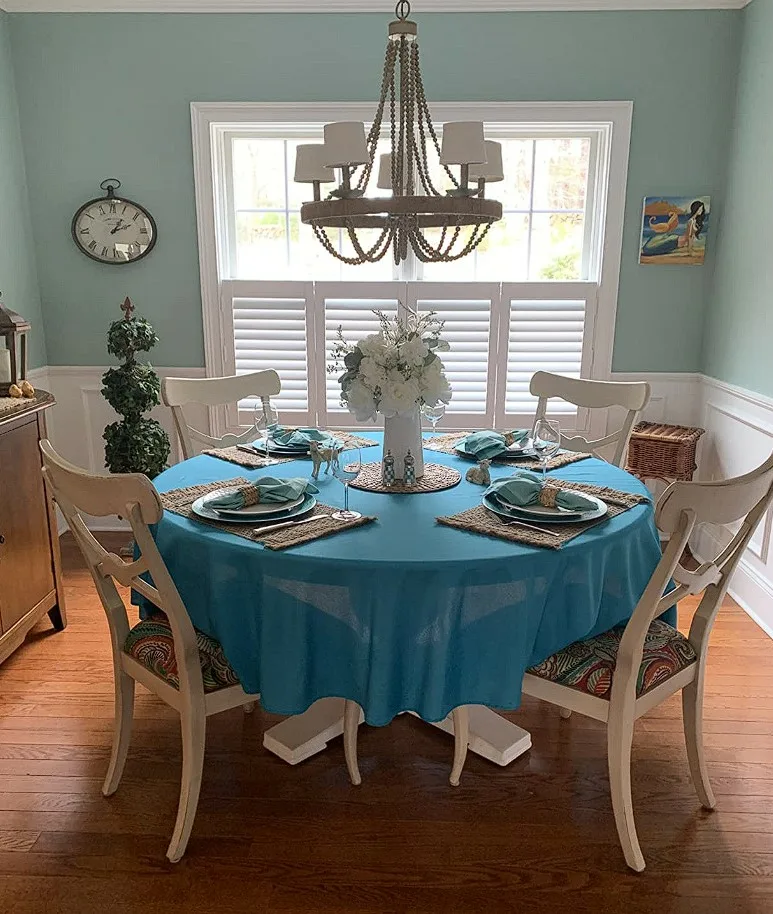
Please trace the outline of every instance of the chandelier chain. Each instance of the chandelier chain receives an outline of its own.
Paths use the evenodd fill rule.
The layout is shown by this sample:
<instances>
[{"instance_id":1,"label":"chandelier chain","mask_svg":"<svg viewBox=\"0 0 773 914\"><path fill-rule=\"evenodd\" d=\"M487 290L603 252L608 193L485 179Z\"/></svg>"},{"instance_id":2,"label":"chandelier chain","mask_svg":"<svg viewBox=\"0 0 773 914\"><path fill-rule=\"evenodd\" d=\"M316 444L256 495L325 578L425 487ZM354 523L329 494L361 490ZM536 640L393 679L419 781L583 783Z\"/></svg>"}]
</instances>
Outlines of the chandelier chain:
<instances>
[{"instance_id":1,"label":"chandelier chain","mask_svg":"<svg viewBox=\"0 0 773 914\"><path fill-rule=\"evenodd\" d=\"M415 65L418 87L419 103L426 121L428 130L432 139L434 147L438 156L441 157L441 145L431 117L421 75L418 43L415 47ZM448 166L443 164L443 168L455 187L459 188L460 184L455 177Z\"/></svg>"}]
</instances>

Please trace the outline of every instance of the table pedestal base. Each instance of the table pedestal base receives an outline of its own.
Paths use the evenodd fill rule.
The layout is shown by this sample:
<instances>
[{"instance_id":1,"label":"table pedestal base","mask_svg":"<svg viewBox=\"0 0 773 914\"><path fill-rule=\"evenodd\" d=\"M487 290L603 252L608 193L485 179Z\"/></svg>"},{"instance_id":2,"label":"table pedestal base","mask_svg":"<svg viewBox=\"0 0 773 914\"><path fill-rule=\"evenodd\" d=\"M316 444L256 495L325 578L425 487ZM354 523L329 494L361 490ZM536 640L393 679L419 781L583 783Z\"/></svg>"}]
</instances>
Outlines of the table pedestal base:
<instances>
[{"instance_id":1,"label":"table pedestal base","mask_svg":"<svg viewBox=\"0 0 773 914\"><path fill-rule=\"evenodd\" d=\"M325 698L317 701L302 714L288 718L264 732L263 746L292 766L325 749L329 741L343 733L344 700L336 698ZM529 733L490 709L480 705L471 705L469 709L470 723L469 750L501 766L506 766L531 747L531 738ZM432 725L453 735L451 716ZM360 723L364 719L361 712Z\"/></svg>"}]
</instances>

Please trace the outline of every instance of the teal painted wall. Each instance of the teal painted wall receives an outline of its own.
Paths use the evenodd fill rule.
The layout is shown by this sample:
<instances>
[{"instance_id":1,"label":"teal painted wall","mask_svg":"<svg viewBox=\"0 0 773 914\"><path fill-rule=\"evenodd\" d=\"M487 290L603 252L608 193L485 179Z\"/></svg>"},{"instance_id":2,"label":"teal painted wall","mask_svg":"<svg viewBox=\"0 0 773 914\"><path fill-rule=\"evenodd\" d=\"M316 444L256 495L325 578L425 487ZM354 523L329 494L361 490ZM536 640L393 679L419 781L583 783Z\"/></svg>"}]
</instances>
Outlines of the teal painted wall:
<instances>
[{"instance_id":1,"label":"teal painted wall","mask_svg":"<svg viewBox=\"0 0 773 914\"><path fill-rule=\"evenodd\" d=\"M12 16L13 47L51 364L103 364L105 328L127 293L155 324L162 341L153 354L156 364L173 366L202 365L203 353L189 112L190 101L364 101L377 96L388 14L347 15L22 14ZM642 197L648 193L713 194L717 205L726 159L742 17L735 11L637 13L552 13L423 15L419 20L427 92L432 99L453 101L634 99L635 111L614 364L615 370L694 371L700 368L702 323L710 268L639 267L637 259ZM69 218L109 174L122 178L126 193L149 206L159 222L159 244L147 261L123 268L93 264L76 251L69 237Z\"/></svg>"},{"instance_id":2,"label":"teal painted wall","mask_svg":"<svg viewBox=\"0 0 773 914\"><path fill-rule=\"evenodd\" d=\"M725 197L727 201L720 234L712 300L707 316L704 352L704 372L711 376L773 397L773 264L769 252L773 239L773 185L770 174L773 142L773 5L767 0L756 0L746 10L736 116Z\"/></svg>"},{"instance_id":3,"label":"teal painted wall","mask_svg":"<svg viewBox=\"0 0 773 914\"><path fill-rule=\"evenodd\" d=\"M46 364L46 348L29 212L17 101L10 45L10 25L8 16L0 11L0 290L4 304L32 322L29 357L30 367L38 367Z\"/></svg>"}]
</instances>

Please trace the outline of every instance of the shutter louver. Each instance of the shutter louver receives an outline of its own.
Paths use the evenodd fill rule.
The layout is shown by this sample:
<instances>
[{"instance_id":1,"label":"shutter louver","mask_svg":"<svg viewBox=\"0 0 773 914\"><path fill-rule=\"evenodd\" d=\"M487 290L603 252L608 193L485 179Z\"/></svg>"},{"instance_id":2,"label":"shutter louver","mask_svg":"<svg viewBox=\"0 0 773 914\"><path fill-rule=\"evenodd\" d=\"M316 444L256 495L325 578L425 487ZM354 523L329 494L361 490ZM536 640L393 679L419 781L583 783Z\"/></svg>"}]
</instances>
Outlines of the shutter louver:
<instances>
[{"instance_id":1,"label":"shutter louver","mask_svg":"<svg viewBox=\"0 0 773 914\"><path fill-rule=\"evenodd\" d=\"M538 401L528 392L531 378L536 371L542 370L579 378L583 368L584 337L586 306L585 300L531 300L510 299L505 408L506 414L533 415ZM560 401L548 401L548 413L575 414L577 409Z\"/></svg>"},{"instance_id":2,"label":"shutter louver","mask_svg":"<svg viewBox=\"0 0 773 914\"><path fill-rule=\"evenodd\" d=\"M309 409L306 320L306 297L289 295L288 296L244 297L235 295L232 302L236 374L241 374L268 369L277 370L281 380L281 392L273 401L279 410L305 412ZM247 400L239 402L239 409L253 409L257 401Z\"/></svg>"}]
</instances>

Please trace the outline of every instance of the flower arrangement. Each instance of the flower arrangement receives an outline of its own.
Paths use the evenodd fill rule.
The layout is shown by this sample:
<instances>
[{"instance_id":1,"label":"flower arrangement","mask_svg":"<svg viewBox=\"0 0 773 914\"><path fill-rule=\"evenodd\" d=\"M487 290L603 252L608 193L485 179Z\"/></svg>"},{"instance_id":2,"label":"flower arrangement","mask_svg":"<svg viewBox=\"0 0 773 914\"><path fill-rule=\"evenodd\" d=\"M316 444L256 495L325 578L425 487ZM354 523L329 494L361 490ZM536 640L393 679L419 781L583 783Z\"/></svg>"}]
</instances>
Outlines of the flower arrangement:
<instances>
[{"instance_id":1,"label":"flower arrangement","mask_svg":"<svg viewBox=\"0 0 773 914\"><path fill-rule=\"evenodd\" d=\"M341 386L341 403L360 421L375 419L378 412L386 418L411 415L422 405L436 406L439 402L449 403L453 394L437 352L449 351L449 344L442 337L444 322L438 319L436 313L410 314L406 321L374 310L380 325L379 331L353 344L346 341L340 326L333 352L333 362L329 368L331 374L345 368L338 380Z\"/></svg>"}]
</instances>

